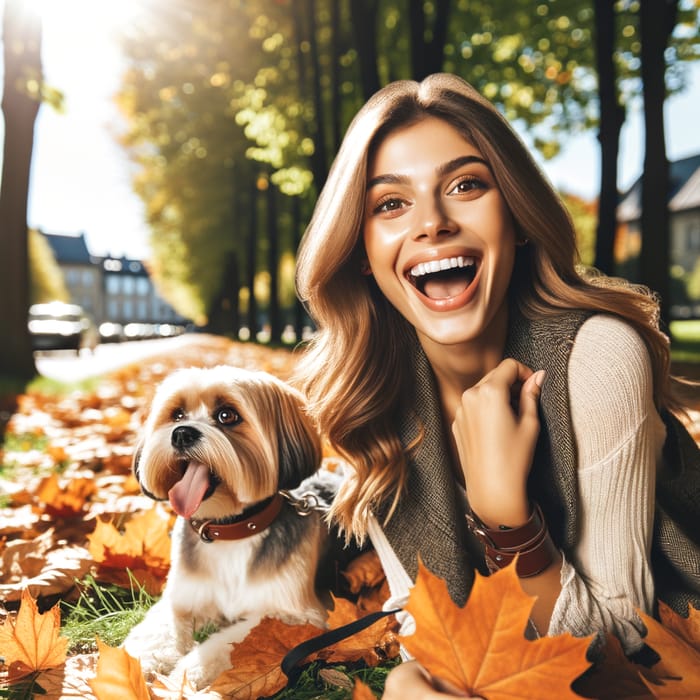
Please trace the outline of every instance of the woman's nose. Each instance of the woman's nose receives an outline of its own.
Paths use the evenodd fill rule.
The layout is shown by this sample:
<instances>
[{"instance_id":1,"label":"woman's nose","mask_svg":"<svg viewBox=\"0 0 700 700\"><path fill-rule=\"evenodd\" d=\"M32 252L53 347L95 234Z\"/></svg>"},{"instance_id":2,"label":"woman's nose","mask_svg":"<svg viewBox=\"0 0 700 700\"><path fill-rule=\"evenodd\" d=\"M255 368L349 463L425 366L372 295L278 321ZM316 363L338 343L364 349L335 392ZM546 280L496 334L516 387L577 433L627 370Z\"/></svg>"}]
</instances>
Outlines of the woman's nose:
<instances>
[{"instance_id":1,"label":"woman's nose","mask_svg":"<svg viewBox=\"0 0 700 700\"><path fill-rule=\"evenodd\" d=\"M419 206L416 228L414 234L414 239L418 240L422 238L433 239L437 239L444 236L454 234L457 229L457 225L448 215L444 208L439 201L431 200L425 202Z\"/></svg>"}]
</instances>

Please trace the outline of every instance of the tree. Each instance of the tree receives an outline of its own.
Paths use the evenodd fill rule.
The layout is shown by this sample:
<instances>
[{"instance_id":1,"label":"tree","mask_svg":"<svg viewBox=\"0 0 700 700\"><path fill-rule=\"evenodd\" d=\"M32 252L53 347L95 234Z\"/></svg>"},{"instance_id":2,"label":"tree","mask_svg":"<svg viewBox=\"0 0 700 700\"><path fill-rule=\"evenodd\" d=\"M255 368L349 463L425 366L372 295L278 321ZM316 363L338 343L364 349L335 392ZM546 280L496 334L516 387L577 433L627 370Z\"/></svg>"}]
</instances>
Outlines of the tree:
<instances>
[{"instance_id":1,"label":"tree","mask_svg":"<svg viewBox=\"0 0 700 700\"><path fill-rule=\"evenodd\" d=\"M600 190L595 250L595 267L607 274L612 274L614 267L614 245L617 219L616 212L618 201L618 163L620 132L625 119L625 110L619 103L614 56L616 17L613 3L608 0L594 0L596 61L600 110L599 115L599 137L601 160Z\"/></svg>"},{"instance_id":2,"label":"tree","mask_svg":"<svg viewBox=\"0 0 700 700\"><path fill-rule=\"evenodd\" d=\"M661 303L661 317L664 322L669 322L670 292L669 267L669 215L668 211L669 167L666 154L663 109L666 93L666 64L665 53L671 33L676 23L677 0L641 0L640 6L641 54L641 66L644 102L645 132L645 146L644 169L642 177L642 250L640 264L641 281L659 294Z\"/></svg>"},{"instance_id":3,"label":"tree","mask_svg":"<svg viewBox=\"0 0 700 700\"><path fill-rule=\"evenodd\" d=\"M0 319L3 341L0 345L0 373L21 380L30 379L35 373L31 342L27 326L29 299L29 277L27 207L34 124L38 112L41 94L42 72L40 53L41 25L38 15L31 11L31 5L21 0L6 0L3 21L4 53L4 88L2 107L5 123L5 132L0 200L0 293L2 313Z\"/></svg>"}]
</instances>

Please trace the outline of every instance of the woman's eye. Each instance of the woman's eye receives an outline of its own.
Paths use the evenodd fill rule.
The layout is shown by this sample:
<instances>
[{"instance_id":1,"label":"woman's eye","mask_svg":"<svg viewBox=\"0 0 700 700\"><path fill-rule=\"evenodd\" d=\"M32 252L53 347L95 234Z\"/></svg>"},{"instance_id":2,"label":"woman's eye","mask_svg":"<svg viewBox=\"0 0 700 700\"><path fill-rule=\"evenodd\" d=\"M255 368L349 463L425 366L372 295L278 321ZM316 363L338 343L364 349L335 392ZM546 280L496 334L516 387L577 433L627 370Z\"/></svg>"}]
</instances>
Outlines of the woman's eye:
<instances>
[{"instance_id":1,"label":"woman's eye","mask_svg":"<svg viewBox=\"0 0 700 700\"><path fill-rule=\"evenodd\" d=\"M228 426L240 423L242 419L238 413L231 407L222 407L215 412L215 419L219 424Z\"/></svg>"},{"instance_id":2,"label":"woman's eye","mask_svg":"<svg viewBox=\"0 0 700 700\"><path fill-rule=\"evenodd\" d=\"M181 408L177 408L172 412L171 417L171 419L176 422L180 421L185 417L185 413L183 409Z\"/></svg>"},{"instance_id":3,"label":"woman's eye","mask_svg":"<svg viewBox=\"0 0 700 700\"><path fill-rule=\"evenodd\" d=\"M454 185L449 192L449 195L453 193L458 194L468 193L477 190L486 189L486 184L481 179L474 177L469 177L460 180L456 183Z\"/></svg>"},{"instance_id":4,"label":"woman's eye","mask_svg":"<svg viewBox=\"0 0 700 700\"><path fill-rule=\"evenodd\" d=\"M390 213L398 210L403 207L403 202L400 198L392 197L380 201L376 204L373 211L377 214L382 213Z\"/></svg>"}]
</instances>

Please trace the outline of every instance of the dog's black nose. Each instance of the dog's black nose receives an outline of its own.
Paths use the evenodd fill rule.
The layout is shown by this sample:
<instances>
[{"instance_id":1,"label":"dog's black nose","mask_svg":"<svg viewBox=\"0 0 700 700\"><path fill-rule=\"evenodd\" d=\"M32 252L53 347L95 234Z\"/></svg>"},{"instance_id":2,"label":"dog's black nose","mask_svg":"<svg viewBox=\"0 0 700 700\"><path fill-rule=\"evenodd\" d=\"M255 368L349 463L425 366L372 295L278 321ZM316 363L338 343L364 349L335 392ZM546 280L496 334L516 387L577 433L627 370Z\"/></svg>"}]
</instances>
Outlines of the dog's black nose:
<instances>
[{"instance_id":1,"label":"dog's black nose","mask_svg":"<svg viewBox=\"0 0 700 700\"><path fill-rule=\"evenodd\" d=\"M190 447L196 443L202 435L198 429L190 426L179 426L172 431L171 438L171 442L172 446L181 449Z\"/></svg>"}]
</instances>

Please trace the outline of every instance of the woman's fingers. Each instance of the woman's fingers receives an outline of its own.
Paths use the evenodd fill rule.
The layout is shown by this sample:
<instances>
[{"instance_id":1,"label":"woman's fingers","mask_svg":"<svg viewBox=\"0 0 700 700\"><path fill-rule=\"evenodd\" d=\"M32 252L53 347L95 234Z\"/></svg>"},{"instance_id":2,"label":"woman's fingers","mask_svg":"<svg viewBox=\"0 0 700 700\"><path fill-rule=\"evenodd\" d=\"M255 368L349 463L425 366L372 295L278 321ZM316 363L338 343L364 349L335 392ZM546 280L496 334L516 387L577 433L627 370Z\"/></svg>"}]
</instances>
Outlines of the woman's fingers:
<instances>
[{"instance_id":1,"label":"woman's fingers","mask_svg":"<svg viewBox=\"0 0 700 700\"><path fill-rule=\"evenodd\" d=\"M383 695L383 700L449 700L449 698L458 698L462 700L469 696L450 687L448 693L446 684L434 680L417 661L407 661L396 667L388 674Z\"/></svg>"}]
</instances>

